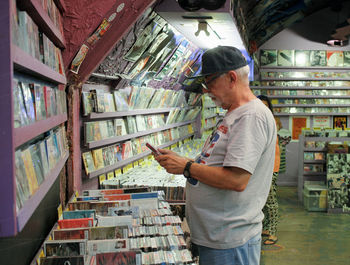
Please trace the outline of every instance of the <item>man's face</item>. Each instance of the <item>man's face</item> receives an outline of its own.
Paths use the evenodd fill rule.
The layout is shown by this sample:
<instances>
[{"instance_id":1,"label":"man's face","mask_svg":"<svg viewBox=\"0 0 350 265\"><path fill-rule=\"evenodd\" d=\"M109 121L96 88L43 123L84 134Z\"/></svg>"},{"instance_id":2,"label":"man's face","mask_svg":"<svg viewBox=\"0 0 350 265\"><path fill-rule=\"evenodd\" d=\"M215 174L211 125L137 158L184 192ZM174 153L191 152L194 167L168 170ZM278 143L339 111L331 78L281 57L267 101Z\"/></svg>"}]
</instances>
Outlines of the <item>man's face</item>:
<instances>
[{"instance_id":1,"label":"man's face","mask_svg":"<svg viewBox=\"0 0 350 265\"><path fill-rule=\"evenodd\" d=\"M226 79L227 73L217 73L205 77L205 83L203 87L203 93L208 93L209 96L217 106L221 107L225 109L225 92L227 88L228 84Z\"/></svg>"}]
</instances>

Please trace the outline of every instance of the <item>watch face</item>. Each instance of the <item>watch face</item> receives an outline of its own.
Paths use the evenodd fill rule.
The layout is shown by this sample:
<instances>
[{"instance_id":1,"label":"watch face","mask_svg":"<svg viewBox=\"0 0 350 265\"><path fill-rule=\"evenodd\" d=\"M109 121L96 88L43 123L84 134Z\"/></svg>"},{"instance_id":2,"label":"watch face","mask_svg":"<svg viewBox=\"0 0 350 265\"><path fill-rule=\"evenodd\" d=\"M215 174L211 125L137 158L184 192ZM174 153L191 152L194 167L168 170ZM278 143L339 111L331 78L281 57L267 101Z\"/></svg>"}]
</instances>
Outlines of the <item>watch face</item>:
<instances>
[{"instance_id":1,"label":"watch face","mask_svg":"<svg viewBox=\"0 0 350 265\"><path fill-rule=\"evenodd\" d=\"M190 175L190 172L187 170L184 171L184 175L187 179Z\"/></svg>"}]
</instances>

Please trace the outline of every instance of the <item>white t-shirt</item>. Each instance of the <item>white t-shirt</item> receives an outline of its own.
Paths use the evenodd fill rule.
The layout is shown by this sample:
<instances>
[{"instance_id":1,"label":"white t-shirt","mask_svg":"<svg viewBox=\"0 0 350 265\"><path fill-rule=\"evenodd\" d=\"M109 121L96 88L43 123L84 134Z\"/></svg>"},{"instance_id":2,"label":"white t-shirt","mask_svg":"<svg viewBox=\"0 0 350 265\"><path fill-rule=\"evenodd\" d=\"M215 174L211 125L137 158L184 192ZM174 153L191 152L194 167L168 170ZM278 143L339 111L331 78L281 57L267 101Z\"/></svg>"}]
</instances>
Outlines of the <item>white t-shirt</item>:
<instances>
[{"instance_id":1,"label":"white t-shirt","mask_svg":"<svg viewBox=\"0 0 350 265\"><path fill-rule=\"evenodd\" d=\"M259 99L255 99L242 106L227 113L223 120L204 146L202 152L195 162L216 167L236 167L244 169L252 174L245 190L241 192L214 188L191 178L186 185L186 215L190 228L192 241L196 244L212 248L221 249L233 248L243 245L251 238L261 232L263 216L262 209L265 204L269 191L271 182L274 162L276 137L276 127L274 118L271 112Z\"/></svg>"}]
</instances>

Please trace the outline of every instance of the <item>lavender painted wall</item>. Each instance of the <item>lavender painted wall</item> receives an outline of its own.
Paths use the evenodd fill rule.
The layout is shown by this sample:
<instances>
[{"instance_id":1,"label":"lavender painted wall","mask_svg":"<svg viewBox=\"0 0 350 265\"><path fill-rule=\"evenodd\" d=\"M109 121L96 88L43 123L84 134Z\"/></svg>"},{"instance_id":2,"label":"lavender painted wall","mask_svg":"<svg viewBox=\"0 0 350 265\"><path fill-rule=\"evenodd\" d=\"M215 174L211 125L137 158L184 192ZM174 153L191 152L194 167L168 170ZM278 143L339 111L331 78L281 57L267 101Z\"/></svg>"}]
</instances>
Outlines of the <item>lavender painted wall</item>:
<instances>
[{"instance_id":1,"label":"lavender painted wall","mask_svg":"<svg viewBox=\"0 0 350 265\"><path fill-rule=\"evenodd\" d=\"M298 49L305 50L344 50L350 51L350 44L343 47L333 47L329 46L325 43L318 42L317 40L325 39L335 27L336 21L335 21L331 10L328 8L319 11L307 17L301 22L295 24L289 28L286 29L277 34L261 46L260 49L287 49L294 50ZM297 186L298 167L298 142L292 142L287 145L286 152L286 172L280 175L277 182L281 185L288 185ZM289 125L289 116L282 116L280 119L284 128L288 129ZM350 9L350 3L344 3L343 13Z\"/></svg>"},{"instance_id":2,"label":"lavender painted wall","mask_svg":"<svg viewBox=\"0 0 350 265\"><path fill-rule=\"evenodd\" d=\"M10 13L10 5L11 1L0 1L0 25L1 23L0 32L0 56L1 60L0 67L0 82L2 86L0 92L0 118L1 122L0 133L0 146L1 144L0 161L1 174L0 181L0 199L1 203L0 212L0 235L5 236L11 235L16 231L15 214L15 188L14 165L13 163L14 159L13 123L12 89L12 85L13 67L11 57L11 46Z\"/></svg>"}]
</instances>

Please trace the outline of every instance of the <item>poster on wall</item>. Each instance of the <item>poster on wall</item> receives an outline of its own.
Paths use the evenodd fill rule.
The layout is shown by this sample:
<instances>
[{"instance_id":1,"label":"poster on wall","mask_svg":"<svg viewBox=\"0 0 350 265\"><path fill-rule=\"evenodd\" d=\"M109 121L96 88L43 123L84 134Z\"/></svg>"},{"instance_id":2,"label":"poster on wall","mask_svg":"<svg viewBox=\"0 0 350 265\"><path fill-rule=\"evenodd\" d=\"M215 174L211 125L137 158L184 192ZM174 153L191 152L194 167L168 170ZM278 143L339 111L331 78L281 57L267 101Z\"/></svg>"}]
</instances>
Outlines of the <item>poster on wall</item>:
<instances>
[{"instance_id":1,"label":"poster on wall","mask_svg":"<svg viewBox=\"0 0 350 265\"><path fill-rule=\"evenodd\" d=\"M292 141L297 141L301 133L303 128L309 128L310 126L310 117L308 116L290 116L289 121L289 128L291 128L292 134Z\"/></svg>"},{"instance_id":2,"label":"poster on wall","mask_svg":"<svg viewBox=\"0 0 350 265\"><path fill-rule=\"evenodd\" d=\"M261 66L277 66L277 50L261 50L260 53L260 62Z\"/></svg>"},{"instance_id":3,"label":"poster on wall","mask_svg":"<svg viewBox=\"0 0 350 265\"><path fill-rule=\"evenodd\" d=\"M313 128L330 128L330 116L314 116L313 119Z\"/></svg>"},{"instance_id":4,"label":"poster on wall","mask_svg":"<svg viewBox=\"0 0 350 265\"><path fill-rule=\"evenodd\" d=\"M334 129L339 128L343 130L346 128L347 128L347 116L334 116L333 119L333 127Z\"/></svg>"},{"instance_id":5,"label":"poster on wall","mask_svg":"<svg viewBox=\"0 0 350 265\"><path fill-rule=\"evenodd\" d=\"M278 66L294 66L294 50L278 50L277 57L277 62Z\"/></svg>"}]
</instances>

